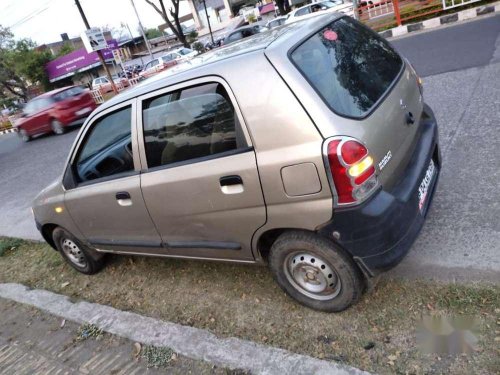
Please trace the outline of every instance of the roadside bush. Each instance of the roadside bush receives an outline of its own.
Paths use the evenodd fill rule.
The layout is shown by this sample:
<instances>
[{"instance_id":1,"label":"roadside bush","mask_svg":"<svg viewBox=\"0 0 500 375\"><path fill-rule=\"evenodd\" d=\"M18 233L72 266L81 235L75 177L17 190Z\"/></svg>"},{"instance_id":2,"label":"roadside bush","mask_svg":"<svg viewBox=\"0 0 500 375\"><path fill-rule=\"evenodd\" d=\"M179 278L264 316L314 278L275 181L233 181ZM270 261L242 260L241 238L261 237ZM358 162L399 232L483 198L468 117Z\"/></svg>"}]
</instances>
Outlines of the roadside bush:
<instances>
[{"instance_id":1,"label":"roadside bush","mask_svg":"<svg viewBox=\"0 0 500 375\"><path fill-rule=\"evenodd\" d=\"M194 30L190 32L187 37L188 43L192 43L196 41L198 36L198 32L195 30Z\"/></svg>"},{"instance_id":2,"label":"roadside bush","mask_svg":"<svg viewBox=\"0 0 500 375\"><path fill-rule=\"evenodd\" d=\"M198 42L195 42L191 45L192 49L196 50L197 52L202 53L205 51L203 44L201 42L197 41Z\"/></svg>"}]
</instances>

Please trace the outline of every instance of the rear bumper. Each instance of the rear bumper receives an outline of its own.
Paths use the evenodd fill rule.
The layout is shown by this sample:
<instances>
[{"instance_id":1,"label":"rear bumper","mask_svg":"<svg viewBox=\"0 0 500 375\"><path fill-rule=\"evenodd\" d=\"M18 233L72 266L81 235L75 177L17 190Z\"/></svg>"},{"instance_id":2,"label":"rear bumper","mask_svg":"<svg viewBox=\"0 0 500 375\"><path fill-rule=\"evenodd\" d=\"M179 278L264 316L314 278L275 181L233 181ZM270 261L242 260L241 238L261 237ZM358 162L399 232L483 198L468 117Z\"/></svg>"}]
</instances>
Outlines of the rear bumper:
<instances>
[{"instance_id":1,"label":"rear bumper","mask_svg":"<svg viewBox=\"0 0 500 375\"><path fill-rule=\"evenodd\" d=\"M426 104L419 127L420 133L418 143L406 169L406 175L399 183L390 190L381 189L366 202L354 208L344 209L336 209L332 220L319 230L322 235L332 238L334 231L341 235L335 241L351 254L363 271L370 276L374 276L397 265L404 257L417 237L422 227L436 188L441 168L441 156L438 141L438 129L434 114ZM425 175L432 158L436 167L434 177L428 188L426 201L421 211L419 207L418 189Z\"/></svg>"}]
</instances>

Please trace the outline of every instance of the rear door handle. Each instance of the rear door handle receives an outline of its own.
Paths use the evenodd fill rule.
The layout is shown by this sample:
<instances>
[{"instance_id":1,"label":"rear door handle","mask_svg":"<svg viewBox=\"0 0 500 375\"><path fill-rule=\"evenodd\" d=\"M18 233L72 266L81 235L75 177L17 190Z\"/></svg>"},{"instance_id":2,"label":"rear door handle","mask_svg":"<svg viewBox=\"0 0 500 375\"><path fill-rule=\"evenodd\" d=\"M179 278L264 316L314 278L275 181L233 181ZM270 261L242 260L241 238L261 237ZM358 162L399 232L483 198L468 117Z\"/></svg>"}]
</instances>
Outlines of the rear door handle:
<instances>
[{"instance_id":1,"label":"rear door handle","mask_svg":"<svg viewBox=\"0 0 500 375\"><path fill-rule=\"evenodd\" d=\"M117 192L115 196L117 201L119 205L124 206L130 206L132 205L132 201L129 193L127 192Z\"/></svg>"},{"instance_id":2,"label":"rear door handle","mask_svg":"<svg viewBox=\"0 0 500 375\"><path fill-rule=\"evenodd\" d=\"M243 192L244 191L244 187L243 182L241 177L236 175L232 175L230 176L225 176L220 178L220 183L221 191L225 194L238 194Z\"/></svg>"}]
</instances>

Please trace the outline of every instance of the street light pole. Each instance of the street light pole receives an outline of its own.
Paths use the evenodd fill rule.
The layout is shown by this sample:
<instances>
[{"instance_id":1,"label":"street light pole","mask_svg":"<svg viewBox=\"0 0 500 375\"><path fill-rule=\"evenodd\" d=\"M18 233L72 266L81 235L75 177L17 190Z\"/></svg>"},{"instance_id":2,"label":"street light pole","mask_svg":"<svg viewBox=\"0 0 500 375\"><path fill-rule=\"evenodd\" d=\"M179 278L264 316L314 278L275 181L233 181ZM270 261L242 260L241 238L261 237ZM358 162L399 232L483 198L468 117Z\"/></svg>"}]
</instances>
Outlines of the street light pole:
<instances>
[{"instance_id":1,"label":"street light pole","mask_svg":"<svg viewBox=\"0 0 500 375\"><path fill-rule=\"evenodd\" d=\"M205 12L207 20L209 31L211 37L212 45L214 45L214 40L212 32L211 26L207 9L205 0L202 0L204 7Z\"/></svg>"},{"instance_id":2,"label":"street light pole","mask_svg":"<svg viewBox=\"0 0 500 375\"><path fill-rule=\"evenodd\" d=\"M139 24L140 31L142 35L149 53L151 60L154 58L152 52L148 39L146 37L141 21L139 15L135 6L134 0L130 0L135 13Z\"/></svg>"},{"instance_id":3,"label":"street light pole","mask_svg":"<svg viewBox=\"0 0 500 375\"><path fill-rule=\"evenodd\" d=\"M96 51L99 58L100 62L104 68L108 79L110 82L112 86L112 88L115 94L119 92L118 91L115 84L109 69L106 64L102 54L100 50L99 50L97 51ZM75 3L78 9L87 30L91 29L90 28L90 26L86 17L85 13L84 13L80 3L80 0L75 0Z\"/></svg>"}]
</instances>

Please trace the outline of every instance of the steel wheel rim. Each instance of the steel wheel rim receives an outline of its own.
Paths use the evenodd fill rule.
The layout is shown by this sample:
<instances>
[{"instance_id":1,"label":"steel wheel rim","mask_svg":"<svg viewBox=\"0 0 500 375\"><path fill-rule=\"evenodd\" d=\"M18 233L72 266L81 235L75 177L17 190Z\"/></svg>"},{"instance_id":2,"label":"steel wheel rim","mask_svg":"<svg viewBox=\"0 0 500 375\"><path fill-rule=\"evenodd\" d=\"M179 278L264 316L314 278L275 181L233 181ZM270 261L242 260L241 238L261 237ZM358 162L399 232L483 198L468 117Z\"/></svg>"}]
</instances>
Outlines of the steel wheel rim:
<instances>
[{"instance_id":1,"label":"steel wheel rim","mask_svg":"<svg viewBox=\"0 0 500 375\"><path fill-rule=\"evenodd\" d=\"M81 250L72 240L65 238L62 241L62 248L65 254L70 261L77 266L82 268L86 267L87 263L84 253Z\"/></svg>"},{"instance_id":2,"label":"steel wheel rim","mask_svg":"<svg viewBox=\"0 0 500 375\"><path fill-rule=\"evenodd\" d=\"M63 130L62 128L62 124L57 120L53 120L52 123L52 130L57 134L62 134Z\"/></svg>"},{"instance_id":3,"label":"steel wheel rim","mask_svg":"<svg viewBox=\"0 0 500 375\"><path fill-rule=\"evenodd\" d=\"M323 259L315 254L299 251L289 254L286 258L283 265L284 271L287 279L294 288L302 294L310 298L321 301L333 299L338 296L341 290L341 281L334 267Z\"/></svg>"}]
</instances>

